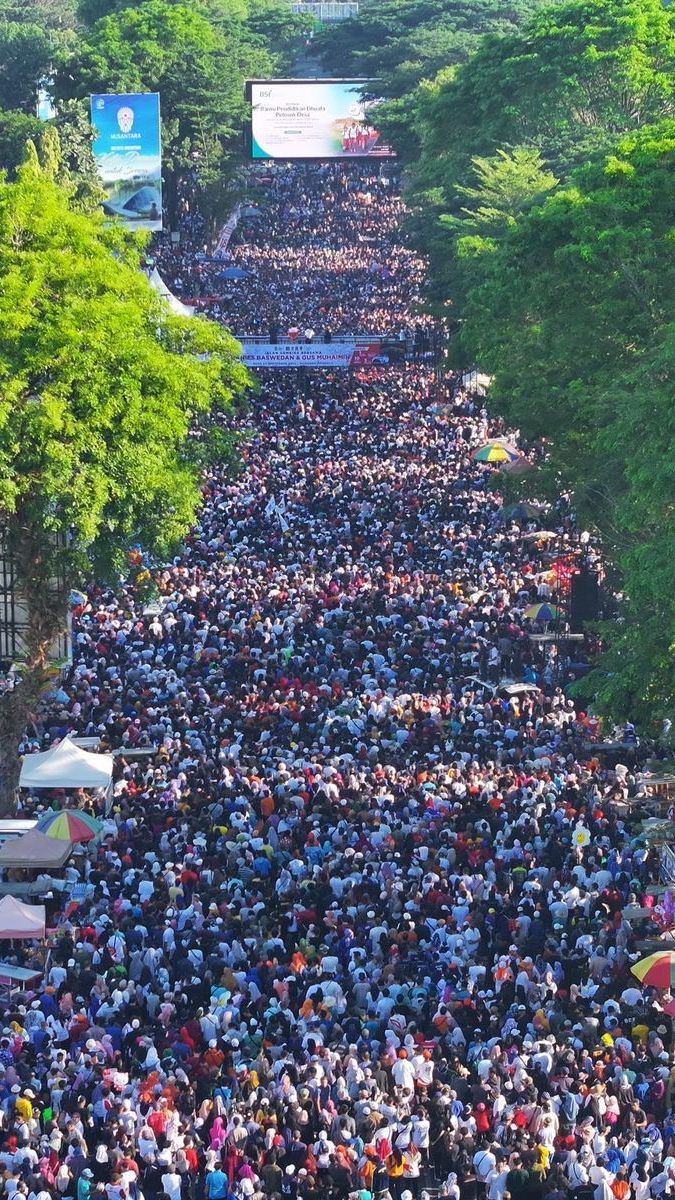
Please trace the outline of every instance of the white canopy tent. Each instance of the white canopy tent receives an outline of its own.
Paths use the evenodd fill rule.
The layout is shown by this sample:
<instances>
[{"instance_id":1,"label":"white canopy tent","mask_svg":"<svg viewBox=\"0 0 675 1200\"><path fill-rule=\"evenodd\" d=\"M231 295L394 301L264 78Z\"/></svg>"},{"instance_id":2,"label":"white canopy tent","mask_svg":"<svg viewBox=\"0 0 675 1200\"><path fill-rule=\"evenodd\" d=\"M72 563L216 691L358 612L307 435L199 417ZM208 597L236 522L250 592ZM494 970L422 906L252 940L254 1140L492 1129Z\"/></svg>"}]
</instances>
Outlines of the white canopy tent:
<instances>
[{"instance_id":1,"label":"white canopy tent","mask_svg":"<svg viewBox=\"0 0 675 1200\"><path fill-rule=\"evenodd\" d=\"M20 775L20 788L56 788L69 789L78 788L107 790L111 787L113 768L113 755L93 753L86 751L74 744L70 737L66 737L48 751L28 755L24 758Z\"/></svg>"},{"instance_id":2,"label":"white canopy tent","mask_svg":"<svg viewBox=\"0 0 675 1200\"><path fill-rule=\"evenodd\" d=\"M194 315L195 311L194 307L185 304L176 297L162 278L156 267L153 267L148 273L148 277L151 284L167 303L171 309L176 315L188 317Z\"/></svg>"},{"instance_id":3,"label":"white canopy tent","mask_svg":"<svg viewBox=\"0 0 675 1200\"><path fill-rule=\"evenodd\" d=\"M0 899L0 939L39 939L45 937L46 919L45 905L29 905L21 902L11 895L7 895Z\"/></svg>"}]
</instances>

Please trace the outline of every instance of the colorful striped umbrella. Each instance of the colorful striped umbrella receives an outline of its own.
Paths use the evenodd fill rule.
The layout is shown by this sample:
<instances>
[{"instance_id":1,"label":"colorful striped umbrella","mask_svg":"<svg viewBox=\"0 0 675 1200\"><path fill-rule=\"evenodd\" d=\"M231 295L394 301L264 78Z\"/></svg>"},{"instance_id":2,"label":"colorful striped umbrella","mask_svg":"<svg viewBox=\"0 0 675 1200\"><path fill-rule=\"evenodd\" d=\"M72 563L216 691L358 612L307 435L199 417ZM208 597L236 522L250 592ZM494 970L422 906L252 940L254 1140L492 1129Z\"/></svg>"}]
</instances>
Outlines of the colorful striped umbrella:
<instances>
[{"instance_id":1,"label":"colorful striped umbrella","mask_svg":"<svg viewBox=\"0 0 675 1200\"><path fill-rule=\"evenodd\" d=\"M38 823L38 829L48 837L59 840L65 840L73 842L85 842L94 839L100 834L102 827L100 822L83 811L77 810L63 810L48 812Z\"/></svg>"},{"instance_id":2,"label":"colorful striped umbrella","mask_svg":"<svg viewBox=\"0 0 675 1200\"><path fill-rule=\"evenodd\" d=\"M472 452L472 458L478 462L491 464L492 463L500 464L514 462L520 457L519 451L507 443L499 441L490 441Z\"/></svg>"},{"instance_id":3,"label":"colorful striped umbrella","mask_svg":"<svg viewBox=\"0 0 675 1200\"><path fill-rule=\"evenodd\" d=\"M525 610L525 615L529 620L548 622L558 619L562 614L562 610L553 604L543 602L528 606Z\"/></svg>"},{"instance_id":4,"label":"colorful striped umbrella","mask_svg":"<svg viewBox=\"0 0 675 1200\"><path fill-rule=\"evenodd\" d=\"M666 989L675 986L675 950L665 950L653 953L632 966L630 971L645 985Z\"/></svg>"}]
</instances>

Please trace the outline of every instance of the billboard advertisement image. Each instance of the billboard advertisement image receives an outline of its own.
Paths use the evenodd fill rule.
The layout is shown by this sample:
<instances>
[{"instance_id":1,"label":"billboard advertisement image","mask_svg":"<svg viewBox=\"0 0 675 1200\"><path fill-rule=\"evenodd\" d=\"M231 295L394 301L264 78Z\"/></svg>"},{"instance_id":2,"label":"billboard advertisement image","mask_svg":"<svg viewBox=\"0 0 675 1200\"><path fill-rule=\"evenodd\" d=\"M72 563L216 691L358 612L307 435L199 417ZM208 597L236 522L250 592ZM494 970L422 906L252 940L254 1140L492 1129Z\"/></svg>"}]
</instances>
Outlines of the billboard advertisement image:
<instances>
[{"instance_id":1,"label":"billboard advertisement image","mask_svg":"<svg viewBox=\"0 0 675 1200\"><path fill-rule=\"evenodd\" d=\"M162 225L160 106L159 93L95 95L91 96L91 120L95 130L93 149L99 174L106 196L102 206L106 215L124 220L137 229L160 230Z\"/></svg>"},{"instance_id":2,"label":"billboard advertisement image","mask_svg":"<svg viewBox=\"0 0 675 1200\"><path fill-rule=\"evenodd\" d=\"M371 85L362 80L268 80L249 83L252 111L252 159L336 159L360 157L379 158L394 156L391 147L384 143L376 123L377 101L363 99Z\"/></svg>"}]
</instances>

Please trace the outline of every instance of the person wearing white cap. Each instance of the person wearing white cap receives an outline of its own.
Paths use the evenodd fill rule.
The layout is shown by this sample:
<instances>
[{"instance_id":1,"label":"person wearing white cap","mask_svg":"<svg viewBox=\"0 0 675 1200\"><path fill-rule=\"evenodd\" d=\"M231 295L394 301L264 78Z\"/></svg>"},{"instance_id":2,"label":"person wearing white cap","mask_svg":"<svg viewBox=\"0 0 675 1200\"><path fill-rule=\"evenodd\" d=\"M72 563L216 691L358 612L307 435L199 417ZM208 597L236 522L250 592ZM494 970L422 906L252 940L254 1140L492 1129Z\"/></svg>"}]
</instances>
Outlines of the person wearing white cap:
<instances>
[{"instance_id":1,"label":"person wearing white cap","mask_svg":"<svg viewBox=\"0 0 675 1200\"><path fill-rule=\"evenodd\" d=\"M283 1175L280 1182L280 1194L283 1200L296 1200L298 1193L298 1181L296 1177L296 1169L294 1164L288 1164L285 1168Z\"/></svg>"}]
</instances>

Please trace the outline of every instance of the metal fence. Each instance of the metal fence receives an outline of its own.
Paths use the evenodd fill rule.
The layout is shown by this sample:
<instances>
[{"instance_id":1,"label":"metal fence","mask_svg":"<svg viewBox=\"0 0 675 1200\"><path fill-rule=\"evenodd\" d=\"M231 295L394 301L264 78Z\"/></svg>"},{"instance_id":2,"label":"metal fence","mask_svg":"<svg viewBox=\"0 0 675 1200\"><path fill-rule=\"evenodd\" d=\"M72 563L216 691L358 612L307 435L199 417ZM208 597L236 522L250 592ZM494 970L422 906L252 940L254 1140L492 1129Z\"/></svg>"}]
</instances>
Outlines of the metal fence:
<instances>
[{"instance_id":1,"label":"metal fence","mask_svg":"<svg viewBox=\"0 0 675 1200\"><path fill-rule=\"evenodd\" d=\"M303 1L291 4L294 13L312 16L323 22L338 22L358 16L359 10L359 3L354 0L338 2L329 2L307 2Z\"/></svg>"},{"instance_id":2,"label":"metal fence","mask_svg":"<svg viewBox=\"0 0 675 1200\"><path fill-rule=\"evenodd\" d=\"M25 662L28 654L29 615L29 600L17 576L16 565L11 552L0 536L0 662ZM60 665L72 662L71 614L68 613L66 626L58 635L48 651L48 661ZM64 578L55 579L50 590L52 596L64 596L64 609L68 596L68 591Z\"/></svg>"}]
</instances>

